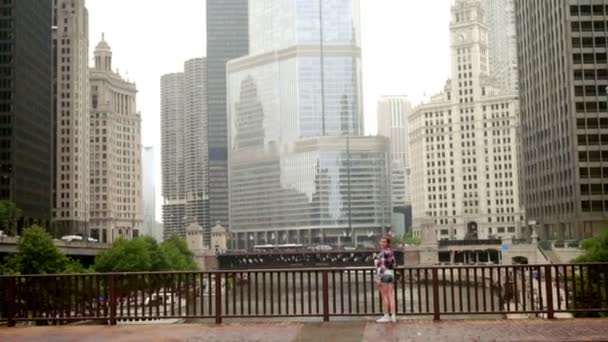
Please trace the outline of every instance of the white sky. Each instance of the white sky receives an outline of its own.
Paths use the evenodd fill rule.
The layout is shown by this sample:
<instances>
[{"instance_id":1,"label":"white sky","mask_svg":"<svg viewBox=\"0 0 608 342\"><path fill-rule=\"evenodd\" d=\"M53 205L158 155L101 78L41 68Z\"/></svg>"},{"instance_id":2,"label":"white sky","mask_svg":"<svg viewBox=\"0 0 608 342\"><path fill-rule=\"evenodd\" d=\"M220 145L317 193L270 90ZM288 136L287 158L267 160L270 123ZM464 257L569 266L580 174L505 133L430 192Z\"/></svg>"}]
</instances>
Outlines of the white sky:
<instances>
[{"instance_id":1,"label":"white sky","mask_svg":"<svg viewBox=\"0 0 608 342\"><path fill-rule=\"evenodd\" d=\"M91 63L94 49L101 38L102 31L113 52L113 67L130 80L136 82L138 90L137 106L142 115L142 142L144 146L154 146L156 159L156 217L160 222L162 200L160 188L160 78L163 74L182 71L185 60L206 55L205 0L86 0L89 16L89 39ZM414 105L420 103L424 98L440 91L449 75L449 20L451 0L361 0L364 109L366 134L376 134L376 103L380 95L408 95Z\"/></svg>"}]
</instances>

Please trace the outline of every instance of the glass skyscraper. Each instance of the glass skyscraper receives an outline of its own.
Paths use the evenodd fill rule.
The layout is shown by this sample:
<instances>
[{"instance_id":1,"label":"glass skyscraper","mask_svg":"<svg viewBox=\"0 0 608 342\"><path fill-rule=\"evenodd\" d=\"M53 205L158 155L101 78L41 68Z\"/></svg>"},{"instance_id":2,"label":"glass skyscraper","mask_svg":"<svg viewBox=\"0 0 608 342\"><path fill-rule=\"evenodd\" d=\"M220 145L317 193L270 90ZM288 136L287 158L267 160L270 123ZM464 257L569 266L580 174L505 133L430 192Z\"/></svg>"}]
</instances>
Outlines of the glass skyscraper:
<instances>
[{"instance_id":1,"label":"glass skyscraper","mask_svg":"<svg viewBox=\"0 0 608 342\"><path fill-rule=\"evenodd\" d=\"M13 201L23 212L23 217L18 224L18 230L35 223L48 228L50 219L51 207L52 150L53 143L52 136L53 125L52 118L52 67L53 57L52 36L53 2L49 0L32 1L15 0L0 2L0 199Z\"/></svg>"},{"instance_id":2,"label":"glass skyscraper","mask_svg":"<svg viewBox=\"0 0 608 342\"><path fill-rule=\"evenodd\" d=\"M390 225L389 145L387 139L379 137L364 137L361 80L361 53L359 33L359 2L355 0L328 0L320 2L299 0L249 1L249 55L227 62L227 93L229 128L229 160L230 226L235 235L236 246L240 248L263 243L353 244L376 238Z\"/></svg>"},{"instance_id":3,"label":"glass skyscraper","mask_svg":"<svg viewBox=\"0 0 608 342\"><path fill-rule=\"evenodd\" d=\"M206 139L208 152L207 157L208 162L207 166L209 201L209 225L215 225L218 221L225 227L228 223L228 185L227 142L228 132L226 105L226 63L232 59L247 55L248 51L248 8L247 0L206 0L207 60L207 135Z\"/></svg>"}]
</instances>

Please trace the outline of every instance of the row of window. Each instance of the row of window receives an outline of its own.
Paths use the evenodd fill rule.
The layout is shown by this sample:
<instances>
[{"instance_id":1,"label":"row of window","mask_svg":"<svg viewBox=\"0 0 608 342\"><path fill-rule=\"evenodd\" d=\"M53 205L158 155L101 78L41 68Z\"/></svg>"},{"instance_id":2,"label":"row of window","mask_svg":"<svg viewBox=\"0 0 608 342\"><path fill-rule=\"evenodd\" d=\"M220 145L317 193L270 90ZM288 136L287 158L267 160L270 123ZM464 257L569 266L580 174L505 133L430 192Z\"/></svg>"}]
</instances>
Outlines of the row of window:
<instances>
[{"instance_id":1,"label":"row of window","mask_svg":"<svg viewBox=\"0 0 608 342\"><path fill-rule=\"evenodd\" d=\"M587 16L594 15L601 16L608 12L608 5L579 5L581 6L575 5L570 5L570 16Z\"/></svg>"}]
</instances>

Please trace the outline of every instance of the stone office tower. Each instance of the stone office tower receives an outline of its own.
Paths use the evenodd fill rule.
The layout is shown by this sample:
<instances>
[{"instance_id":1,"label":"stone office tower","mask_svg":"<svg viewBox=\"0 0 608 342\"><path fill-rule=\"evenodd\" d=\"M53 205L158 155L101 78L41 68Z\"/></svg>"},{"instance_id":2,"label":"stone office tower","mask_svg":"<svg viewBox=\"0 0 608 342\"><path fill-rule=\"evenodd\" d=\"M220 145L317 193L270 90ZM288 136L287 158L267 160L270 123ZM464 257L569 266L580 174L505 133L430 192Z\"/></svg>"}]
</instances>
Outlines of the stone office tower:
<instances>
[{"instance_id":1,"label":"stone office tower","mask_svg":"<svg viewBox=\"0 0 608 342\"><path fill-rule=\"evenodd\" d=\"M533 1L517 0L515 4L521 111L522 185L524 202L528 219L536 221L541 239L579 239L591 237L606 229L608 222L608 157L608 112L606 88L608 84L607 52L608 40L608 1L583 1L575 0L553 1L545 0Z\"/></svg>"},{"instance_id":2,"label":"stone office tower","mask_svg":"<svg viewBox=\"0 0 608 342\"><path fill-rule=\"evenodd\" d=\"M484 13L480 0L457 0L453 6L450 25L451 45L451 78L446 83L443 93L432 97L431 101L414 109L410 116L410 136L413 225L414 234L421 236L434 236L438 239L486 239L491 237L526 236L523 210L519 201L518 171L517 136L518 102L517 95L501 93L499 84L492 78L488 63L489 49L487 29L484 23Z\"/></svg>"},{"instance_id":3,"label":"stone office tower","mask_svg":"<svg viewBox=\"0 0 608 342\"><path fill-rule=\"evenodd\" d=\"M53 33L53 46L55 55L53 89L54 96L53 109L54 131L54 146L53 209L52 216L54 227L60 235L80 234L84 236L88 234L89 186L89 125L90 99L89 66L88 14L84 0L55 0L54 5L56 28Z\"/></svg>"},{"instance_id":4,"label":"stone office tower","mask_svg":"<svg viewBox=\"0 0 608 342\"><path fill-rule=\"evenodd\" d=\"M103 242L111 242L118 238L131 238L139 236L143 218L142 195L142 176L141 115L136 108L136 96L137 90L135 84L124 79L116 72L112 71L112 51L103 37L95 49L95 67L91 69L90 81L91 85L90 163L90 223L91 235Z\"/></svg>"}]
</instances>

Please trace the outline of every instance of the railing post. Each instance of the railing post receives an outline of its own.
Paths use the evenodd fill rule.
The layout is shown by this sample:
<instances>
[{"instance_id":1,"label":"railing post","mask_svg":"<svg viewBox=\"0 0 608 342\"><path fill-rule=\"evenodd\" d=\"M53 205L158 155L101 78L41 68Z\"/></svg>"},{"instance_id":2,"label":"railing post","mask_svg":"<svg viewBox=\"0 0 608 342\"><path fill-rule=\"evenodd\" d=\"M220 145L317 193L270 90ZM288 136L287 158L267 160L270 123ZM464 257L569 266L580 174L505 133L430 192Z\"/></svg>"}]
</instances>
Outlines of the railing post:
<instances>
[{"instance_id":1,"label":"railing post","mask_svg":"<svg viewBox=\"0 0 608 342\"><path fill-rule=\"evenodd\" d=\"M433 283L433 305L434 321L439 321L440 319L439 287L438 271L437 267L433 267L432 269Z\"/></svg>"},{"instance_id":2,"label":"railing post","mask_svg":"<svg viewBox=\"0 0 608 342\"><path fill-rule=\"evenodd\" d=\"M116 293L115 282L115 274L110 274L109 282L110 286L110 296L109 300L110 310L110 320L109 318L110 325L116 325L117 321L116 319L117 307Z\"/></svg>"},{"instance_id":3,"label":"railing post","mask_svg":"<svg viewBox=\"0 0 608 342\"><path fill-rule=\"evenodd\" d=\"M552 279L552 275L551 274L552 270L551 265L547 264L549 265L545 265L545 280L546 296L547 314L547 318L550 319L554 319L553 293Z\"/></svg>"},{"instance_id":4,"label":"railing post","mask_svg":"<svg viewBox=\"0 0 608 342\"><path fill-rule=\"evenodd\" d=\"M15 277L11 277L7 279L7 286L8 302L6 303L7 307L7 323L8 327L14 327L16 324L15 317Z\"/></svg>"},{"instance_id":5,"label":"railing post","mask_svg":"<svg viewBox=\"0 0 608 342\"><path fill-rule=\"evenodd\" d=\"M328 271L324 270L322 274L322 288L323 294L322 292L323 308L323 321L329 321L329 296L328 275Z\"/></svg>"},{"instance_id":6,"label":"railing post","mask_svg":"<svg viewBox=\"0 0 608 342\"><path fill-rule=\"evenodd\" d=\"M215 323L217 324L221 324L222 322L222 310L221 305L222 307L221 288L221 278L222 274L216 271L215 276Z\"/></svg>"}]
</instances>

